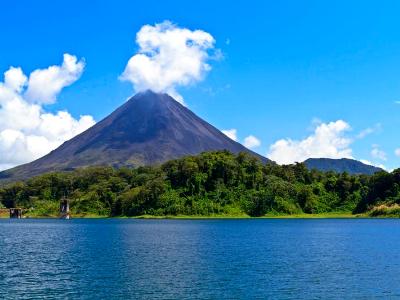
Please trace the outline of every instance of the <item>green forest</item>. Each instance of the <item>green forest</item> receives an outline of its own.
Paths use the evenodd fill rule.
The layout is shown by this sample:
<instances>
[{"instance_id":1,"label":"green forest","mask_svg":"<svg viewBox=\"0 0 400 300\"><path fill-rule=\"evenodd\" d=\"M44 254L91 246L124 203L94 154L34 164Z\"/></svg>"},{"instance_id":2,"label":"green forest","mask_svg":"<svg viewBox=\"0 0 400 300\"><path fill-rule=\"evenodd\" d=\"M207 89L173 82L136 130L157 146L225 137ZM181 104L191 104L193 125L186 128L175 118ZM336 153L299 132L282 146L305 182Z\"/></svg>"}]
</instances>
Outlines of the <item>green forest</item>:
<instances>
[{"instance_id":1,"label":"green forest","mask_svg":"<svg viewBox=\"0 0 400 300\"><path fill-rule=\"evenodd\" d=\"M57 217L60 199L67 198L70 202L72 216L132 217L137 216L249 216L253 217L336 213L359 214L367 216L400 216L400 168L392 172L379 172L372 176L362 175L350 175L346 173L322 172L307 169L303 163L281 166L274 164L263 164L255 158L245 153L235 155L226 151L216 151L169 161L159 166L130 168L93 167L80 169L70 172L60 172L50 173L32 178L24 182L16 182L0 187L0 207L25 207L27 216Z\"/></svg>"}]
</instances>

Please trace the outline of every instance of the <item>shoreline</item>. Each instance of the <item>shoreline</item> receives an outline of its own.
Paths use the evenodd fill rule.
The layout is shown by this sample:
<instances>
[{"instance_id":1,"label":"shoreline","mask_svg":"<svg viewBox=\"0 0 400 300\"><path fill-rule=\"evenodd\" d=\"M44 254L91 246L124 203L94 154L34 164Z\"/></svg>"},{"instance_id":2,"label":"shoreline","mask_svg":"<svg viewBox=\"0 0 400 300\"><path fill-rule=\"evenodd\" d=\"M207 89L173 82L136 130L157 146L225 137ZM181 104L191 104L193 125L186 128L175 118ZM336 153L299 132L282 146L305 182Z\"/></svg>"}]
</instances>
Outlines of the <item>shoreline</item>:
<instances>
[{"instance_id":1,"label":"shoreline","mask_svg":"<svg viewBox=\"0 0 400 300\"><path fill-rule=\"evenodd\" d=\"M121 216L113 217L98 215L86 215L82 214L76 215L72 215L70 219L131 219L154 220L225 220L243 220L272 219L396 219L400 217L396 216L371 216L367 214L336 213L323 213L319 214L304 214L282 215L268 215L257 217L253 217L246 215L211 215L207 216L197 215L171 215L161 216L149 215L133 216L135 217ZM59 216L49 215L45 215L41 216L37 215L27 215L22 218L25 219L59 219ZM9 219L9 216L0 216L0 219Z\"/></svg>"}]
</instances>

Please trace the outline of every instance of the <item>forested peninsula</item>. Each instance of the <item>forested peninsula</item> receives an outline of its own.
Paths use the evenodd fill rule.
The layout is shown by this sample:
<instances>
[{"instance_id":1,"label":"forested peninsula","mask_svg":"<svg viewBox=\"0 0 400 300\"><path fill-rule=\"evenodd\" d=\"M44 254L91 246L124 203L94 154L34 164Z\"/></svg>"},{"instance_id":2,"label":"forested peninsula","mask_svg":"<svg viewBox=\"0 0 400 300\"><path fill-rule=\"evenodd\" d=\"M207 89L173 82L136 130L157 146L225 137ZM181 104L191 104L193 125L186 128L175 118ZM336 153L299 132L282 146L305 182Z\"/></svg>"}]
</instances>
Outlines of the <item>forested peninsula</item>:
<instances>
[{"instance_id":1,"label":"forested peninsula","mask_svg":"<svg viewBox=\"0 0 400 300\"><path fill-rule=\"evenodd\" d=\"M384 171L369 175L350 175L346 173L322 172L315 170L308 170L305 165L300 163L292 165L263 164L260 160L246 153L235 155L227 151L213 151L170 161L158 166L130 168L94 167L83 168L68 172L56 172L34 177L24 182L14 182L0 187L0 207L6 208L17 207L24 207L26 217L58 217L60 199L69 199L72 217L140 217L266 217L344 215L354 216L389 217L400 217L400 168L390 173Z\"/></svg>"}]
</instances>

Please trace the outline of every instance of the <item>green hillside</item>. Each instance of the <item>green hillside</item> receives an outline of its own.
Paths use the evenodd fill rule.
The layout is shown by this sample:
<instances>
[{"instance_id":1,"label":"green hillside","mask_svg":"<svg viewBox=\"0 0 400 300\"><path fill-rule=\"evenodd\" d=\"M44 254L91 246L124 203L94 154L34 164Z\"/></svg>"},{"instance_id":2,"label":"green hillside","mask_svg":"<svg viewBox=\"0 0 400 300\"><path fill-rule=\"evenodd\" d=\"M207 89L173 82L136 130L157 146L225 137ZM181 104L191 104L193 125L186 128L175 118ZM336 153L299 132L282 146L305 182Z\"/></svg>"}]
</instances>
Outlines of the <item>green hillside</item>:
<instances>
[{"instance_id":1,"label":"green hillside","mask_svg":"<svg viewBox=\"0 0 400 300\"><path fill-rule=\"evenodd\" d=\"M58 216L59 199L65 197L71 200L72 216L140 216L144 215L159 216L176 216L180 215L199 216L260 216L341 213L364 213L374 216L393 215L397 216L400 212L397 205L400 201L400 169L388 173L382 171L370 176L308 170L304 164L285 166L270 164L264 164L249 154L243 153L236 155L226 151L216 151L169 161L160 166L116 169L109 167L86 168L64 173L50 173L32 178L25 182L13 183L0 188L0 204L6 207L23 207L28 209L27 216Z\"/></svg>"}]
</instances>

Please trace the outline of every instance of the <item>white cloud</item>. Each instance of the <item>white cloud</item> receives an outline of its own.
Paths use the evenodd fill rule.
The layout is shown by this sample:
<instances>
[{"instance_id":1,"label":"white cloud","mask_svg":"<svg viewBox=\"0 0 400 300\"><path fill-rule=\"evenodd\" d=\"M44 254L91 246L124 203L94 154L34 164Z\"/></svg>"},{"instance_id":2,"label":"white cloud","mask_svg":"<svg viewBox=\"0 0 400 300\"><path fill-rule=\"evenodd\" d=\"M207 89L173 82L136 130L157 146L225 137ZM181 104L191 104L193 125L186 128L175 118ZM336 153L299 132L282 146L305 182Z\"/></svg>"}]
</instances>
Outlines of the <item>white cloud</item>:
<instances>
[{"instance_id":1,"label":"white cloud","mask_svg":"<svg viewBox=\"0 0 400 300\"><path fill-rule=\"evenodd\" d=\"M29 77L28 86L25 96L26 99L37 103L50 104L55 102L57 96L63 88L68 86L78 80L82 73L85 65L83 60L78 61L76 56L68 54L64 54L64 59L61 66L54 65L49 67L46 69L39 69L32 72Z\"/></svg>"},{"instance_id":2,"label":"white cloud","mask_svg":"<svg viewBox=\"0 0 400 300\"><path fill-rule=\"evenodd\" d=\"M380 168L384 170L386 170L388 169L384 166L386 165L381 164L373 163L367 160L361 159L360 162L365 163L363 164L374 166Z\"/></svg>"},{"instance_id":3,"label":"white cloud","mask_svg":"<svg viewBox=\"0 0 400 300\"><path fill-rule=\"evenodd\" d=\"M398 149L395 149L395 155L399 157L400 157L400 148L396 148Z\"/></svg>"},{"instance_id":4,"label":"white cloud","mask_svg":"<svg viewBox=\"0 0 400 300\"><path fill-rule=\"evenodd\" d=\"M319 124L311 135L302 140L282 139L277 141L271 145L267 157L280 164L290 164L296 162L301 162L309 158L318 158L322 157L327 158L352 158L352 149L349 147L352 142L351 138L346 138L345 133L351 129L349 124L342 120L335 121L337 122L323 123Z\"/></svg>"},{"instance_id":5,"label":"white cloud","mask_svg":"<svg viewBox=\"0 0 400 300\"><path fill-rule=\"evenodd\" d=\"M372 146L371 155L373 158L382 160L386 161L387 159L386 153L378 147L380 146L375 144L373 145Z\"/></svg>"},{"instance_id":6,"label":"white cloud","mask_svg":"<svg viewBox=\"0 0 400 300\"><path fill-rule=\"evenodd\" d=\"M227 130L222 130L222 134L223 133L231 139L235 141L237 141L237 130L235 129L229 129Z\"/></svg>"},{"instance_id":7,"label":"white cloud","mask_svg":"<svg viewBox=\"0 0 400 300\"><path fill-rule=\"evenodd\" d=\"M243 144L246 148L252 149L260 146L261 145L261 141L256 137L252 135L249 135L244 139ZM237 129L233 129L235 128L231 129L221 130L222 132L223 133L231 139L238 142Z\"/></svg>"},{"instance_id":8,"label":"white cloud","mask_svg":"<svg viewBox=\"0 0 400 300\"><path fill-rule=\"evenodd\" d=\"M131 57L120 79L129 81L133 84L136 91L142 91L150 89L156 92L164 92L168 93L179 101L183 101L182 97L176 92L176 87L181 86L186 86L202 80L204 76L212 67L206 62L211 58L209 52L214 47L215 39L208 33L201 30L190 30L186 28L180 28L168 21L161 23L153 25L155 26L147 25L143 26L136 35L136 41L139 46L138 53Z\"/></svg>"},{"instance_id":9,"label":"white cloud","mask_svg":"<svg viewBox=\"0 0 400 300\"><path fill-rule=\"evenodd\" d=\"M251 135L247 137L246 137L244 141L244 145L245 147L250 149L258 147L261 145L261 141L259 139L252 135Z\"/></svg>"},{"instance_id":10,"label":"white cloud","mask_svg":"<svg viewBox=\"0 0 400 300\"><path fill-rule=\"evenodd\" d=\"M63 87L71 84L78 79L83 70L83 62L77 62L76 57L66 54L62 66L52 66L47 69L33 71L29 77L29 82L20 68L12 67L4 73L4 82L0 82L0 170L5 169L34 160L46 154L60 145L65 141L80 133L90 127L95 123L91 116L82 116L78 119L74 119L67 111L61 111L50 113L45 111L41 104L55 101L57 95ZM29 100L35 99L34 103ZM39 85L40 81L43 86Z\"/></svg>"},{"instance_id":11,"label":"white cloud","mask_svg":"<svg viewBox=\"0 0 400 300\"><path fill-rule=\"evenodd\" d=\"M13 91L20 92L25 85L27 81L27 77L22 72L21 68L10 67L9 70L4 73L4 84L5 86Z\"/></svg>"},{"instance_id":12,"label":"white cloud","mask_svg":"<svg viewBox=\"0 0 400 300\"><path fill-rule=\"evenodd\" d=\"M358 139L361 139L373 133L374 133L378 132L382 130L382 126L379 122L372 127L369 127L361 131L357 136Z\"/></svg>"},{"instance_id":13,"label":"white cloud","mask_svg":"<svg viewBox=\"0 0 400 300\"><path fill-rule=\"evenodd\" d=\"M363 159L361 159L360 162L365 163L363 164L374 166L374 165L371 161Z\"/></svg>"}]
</instances>

